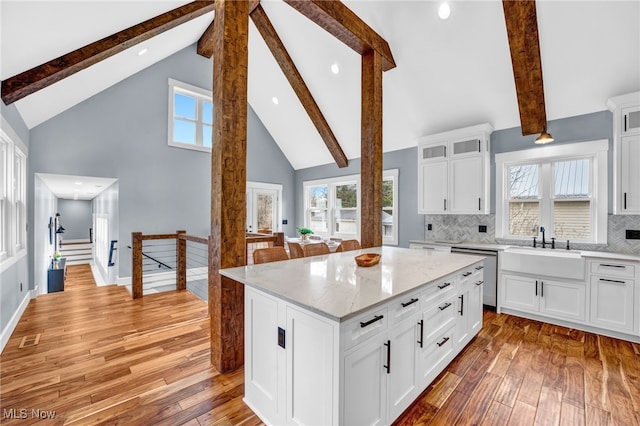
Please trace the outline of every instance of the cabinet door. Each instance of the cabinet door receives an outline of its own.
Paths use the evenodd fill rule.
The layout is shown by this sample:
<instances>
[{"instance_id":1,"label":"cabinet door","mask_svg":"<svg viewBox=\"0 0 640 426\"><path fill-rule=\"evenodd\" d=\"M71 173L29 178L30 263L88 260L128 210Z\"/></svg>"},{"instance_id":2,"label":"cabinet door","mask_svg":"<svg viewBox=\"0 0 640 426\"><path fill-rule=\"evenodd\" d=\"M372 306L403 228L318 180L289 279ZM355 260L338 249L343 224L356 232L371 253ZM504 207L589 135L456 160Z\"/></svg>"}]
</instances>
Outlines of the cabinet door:
<instances>
[{"instance_id":1,"label":"cabinet door","mask_svg":"<svg viewBox=\"0 0 640 426\"><path fill-rule=\"evenodd\" d=\"M621 141L621 160L620 205L622 213L635 214L640 214L640 135L623 137Z\"/></svg>"},{"instance_id":2,"label":"cabinet door","mask_svg":"<svg viewBox=\"0 0 640 426\"><path fill-rule=\"evenodd\" d=\"M615 277L604 277L592 276L590 281L591 293L590 322L594 325L613 330L625 332L631 332L634 328L634 281L630 279L619 278Z\"/></svg>"},{"instance_id":3,"label":"cabinet door","mask_svg":"<svg viewBox=\"0 0 640 426\"><path fill-rule=\"evenodd\" d=\"M621 109L622 121L622 136L626 135L640 133L640 106L635 106L627 107Z\"/></svg>"},{"instance_id":4,"label":"cabinet door","mask_svg":"<svg viewBox=\"0 0 640 426\"><path fill-rule=\"evenodd\" d=\"M447 211L447 160L442 160L419 164L419 213L441 213Z\"/></svg>"},{"instance_id":5,"label":"cabinet door","mask_svg":"<svg viewBox=\"0 0 640 426\"><path fill-rule=\"evenodd\" d=\"M474 336L482 327L483 305L483 286L484 282L481 275L474 280L470 290L469 291L469 305L468 309L469 321L469 327L471 335Z\"/></svg>"},{"instance_id":6,"label":"cabinet door","mask_svg":"<svg viewBox=\"0 0 640 426\"><path fill-rule=\"evenodd\" d=\"M387 333L382 334L365 341L345 355L343 364L344 380L344 391L342 397L342 405L344 412L342 424L349 425L386 425L386 412L387 402L386 388L388 375L385 368L387 360L387 347L383 344L387 343Z\"/></svg>"},{"instance_id":7,"label":"cabinet door","mask_svg":"<svg viewBox=\"0 0 640 426\"><path fill-rule=\"evenodd\" d=\"M483 157L479 154L471 157L452 159L450 162L450 198L451 202L450 213L459 213L480 214L484 206L483 193L484 176L483 175Z\"/></svg>"},{"instance_id":8,"label":"cabinet door","mask_svg":"<svg viewBox=\"0 0 640 426\"><path fill-rule=\"evenodd\" d=\"M552 317L581 321L585 321L586 301L586 287L584 283L574 283L562 282L543 279L539 280L540 313Z\"/></svg>"},{"instance_id":9,"label":"cabinet door","mask_svg":"<svg viewBox=\"0 0 640 426\"><path fill-rule=\"evenodd\" d=\"M333 424L338 420L333 398L334 394L333 384L339 379L336 373L338 366L334 364L334 344L337 340L335 333L340 333L332 324L287 305L286 311L287 323L287 339L287 415L289 424Z\"/></svg>"},{"instance_id":10,"label":"cabinet door","mask_svg":"<svg viewBox=\"0 0 640 426\"><path fill-rule=\"evenodd\" d=\"M530 312L538 312L539 302L537 284L535 279L513 275L503 274L502 276L500 289L501 297L501 306L507 308Z\"/></svg>"},{"instance_id":11,"label":"cabinet door","mask_svg":"<svg viewBox=\"0 0 640 426\"><path fill-rule=\"evenodd\" d=\"M416 365L417 359L417 334L418 326L417 322L418 314L402 322L390 330L389 339L391 345L388 384L389 418L393 419L400 415L413 401L418 394L417 383Z\"/></svg>"},{"instance_id":12,"label":"cabinet door","mask_svg":"<svg viewBox=\"0 0 640 426\"><path fill-rule=\"evenodd\" d=\"M470 339L470 326L469 313L470 291L470 287L466 285L461 288L458 296L457 305L456 331L455 335L456 339L456 348L458 348L465 344L466 341Z\"/></svg>"},{"instance_id":13,"label":"cabinet door","mask_svg":"<svg viewBox=\"0 0 640 426\"><path fill-rule=\"evenodd\" d=\"M252 408L261 414L262 418L276 424L283 424L285 420L285 384L284 359L285 349L278 346L278 300L250 290L245 285L245 398Z\"/></svg>"}]
</instances>

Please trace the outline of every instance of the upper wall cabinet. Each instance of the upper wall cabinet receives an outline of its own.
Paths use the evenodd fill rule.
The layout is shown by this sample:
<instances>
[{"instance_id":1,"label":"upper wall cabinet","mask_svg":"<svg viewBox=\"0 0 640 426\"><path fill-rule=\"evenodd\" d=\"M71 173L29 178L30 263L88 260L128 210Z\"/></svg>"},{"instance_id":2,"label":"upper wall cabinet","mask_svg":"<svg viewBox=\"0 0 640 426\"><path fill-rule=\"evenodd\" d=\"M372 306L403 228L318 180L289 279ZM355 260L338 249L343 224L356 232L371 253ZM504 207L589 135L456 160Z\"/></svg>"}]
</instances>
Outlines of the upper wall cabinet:
<instances>
[{"instance_id":1,"label":"upper wall cabinet","mask_svg":"<svg viewBox=\"0 0 640 426\"><path fill-rule=\"evenodd\" d=\"M613 113L614 164L615 189L614 194L614 213L619 214L640 214L640 175L640 91L608 99L607 105Z\"/></svg>"},{"instance_id":2,"label":"upper wall cabinet","mask_svg":"<svg viewBox=\"0 0 640 426\"><path fill-rule=\"evenodd\" d=\"M494 128L488 124L474 126L422 137L418 141L418 214L489 214L489 153L490 135Z\"/></svg>"}]
</instances>

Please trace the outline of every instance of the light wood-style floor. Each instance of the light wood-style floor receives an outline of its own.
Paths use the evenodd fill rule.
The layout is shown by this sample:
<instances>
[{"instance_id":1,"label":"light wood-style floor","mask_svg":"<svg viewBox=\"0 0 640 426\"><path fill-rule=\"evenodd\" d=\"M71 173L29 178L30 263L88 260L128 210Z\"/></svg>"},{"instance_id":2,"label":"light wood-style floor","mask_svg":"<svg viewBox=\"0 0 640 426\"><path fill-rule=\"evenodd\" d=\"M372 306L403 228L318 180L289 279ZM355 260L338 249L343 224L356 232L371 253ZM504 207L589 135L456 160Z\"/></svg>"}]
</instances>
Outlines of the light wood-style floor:
<instances>
[{"instance_id":1,"label":"light wood-style floor","mask_svg":"<svg viewBox=\"0 0 640 426\"><path fill-rule=\"evenodd\" d=\"M243 369L222 376L209 365L209 327L206 303L187 292L157 293L133 302L125 289L117 286L95 287L88 265L69 266L64 292L40 296L31 302L0 358L0 423L25 425L39 422L31 410L55 411L55 417L44 424L201 425L257 425L262 423L243 403ZM583 332L485 311L483 330L472 342L397 421L397 425L435 424L543 425L640 425L640 345ZM19 415L26 409L27 419L9 419L7 414ZM37 346L29 346L38 333L41 337ZM26 347L18 349L24 339Z\"/></svg>"}]
</instances>

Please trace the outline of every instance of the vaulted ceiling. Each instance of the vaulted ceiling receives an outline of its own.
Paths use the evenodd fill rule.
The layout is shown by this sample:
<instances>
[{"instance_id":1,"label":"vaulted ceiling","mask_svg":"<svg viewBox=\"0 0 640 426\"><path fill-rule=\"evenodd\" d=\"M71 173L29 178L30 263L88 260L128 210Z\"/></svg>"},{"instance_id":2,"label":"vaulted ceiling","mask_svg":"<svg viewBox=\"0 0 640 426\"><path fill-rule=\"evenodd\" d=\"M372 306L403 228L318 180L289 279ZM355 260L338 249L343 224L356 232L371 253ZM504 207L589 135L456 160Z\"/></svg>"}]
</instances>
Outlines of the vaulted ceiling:
<instances>
[{"instance_id":1,"label":"vaulted ceiling","mask_svg":"<svg viewBox=\"0 0 640 426\"><path fill-rule=\"evenodd\" d=\"M520 120L502 1L450 1L452 12L448 20L437 18L438 1L359 0L343 2L389 42L397 67L384 73L384 152L415 146L417 138L423 135L486 122L498 129L520 126ZM547 120L605 110L607 97L640 90L640 1L537 1L537 12ZM187 3L183 1L134 0L130 1L23 1L1 0L0 5L1 42L0 76L3 80L102 38ZM348 158L360 158L360 56L281 0L261 0L263 7ZM130 48L15 103L27 126L32 128L80 102L185 47L196 43L214 17L210 12ZM334 162L331 155L253 23L250 24L249 69L249 102L295 169ZM341 72L335 76L329 69L335 62ZM143 46L149 51L142 57L137 54Z\"/></svg>"}]
</instances>

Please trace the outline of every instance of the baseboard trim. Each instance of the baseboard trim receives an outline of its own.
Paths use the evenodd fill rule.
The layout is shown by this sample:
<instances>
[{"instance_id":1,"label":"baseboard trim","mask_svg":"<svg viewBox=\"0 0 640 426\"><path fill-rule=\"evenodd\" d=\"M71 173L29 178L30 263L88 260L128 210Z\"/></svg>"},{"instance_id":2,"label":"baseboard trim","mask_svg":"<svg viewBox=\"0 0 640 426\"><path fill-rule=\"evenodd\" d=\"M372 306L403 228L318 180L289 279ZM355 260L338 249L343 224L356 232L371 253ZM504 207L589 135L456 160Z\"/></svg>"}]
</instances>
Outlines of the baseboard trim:
<instances>
[{"instance_id":1,"label":"baseboard trim","mask_svg":"<svg viewBox=\"0 0 640 426\"><path fill-rule=\"evenodd\" d=\"M37 289L35 289L27 292L21 303L9 322L5 328L0 336L0 352L2 352L8 342L20 319L27 307L31 299L34 299L37 295Z\"/></svg>"}]
</instances>

